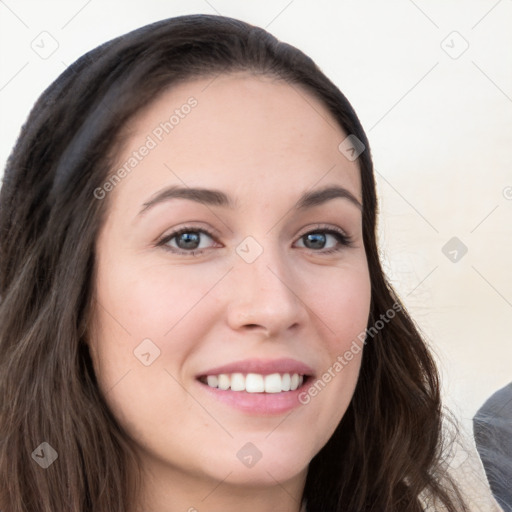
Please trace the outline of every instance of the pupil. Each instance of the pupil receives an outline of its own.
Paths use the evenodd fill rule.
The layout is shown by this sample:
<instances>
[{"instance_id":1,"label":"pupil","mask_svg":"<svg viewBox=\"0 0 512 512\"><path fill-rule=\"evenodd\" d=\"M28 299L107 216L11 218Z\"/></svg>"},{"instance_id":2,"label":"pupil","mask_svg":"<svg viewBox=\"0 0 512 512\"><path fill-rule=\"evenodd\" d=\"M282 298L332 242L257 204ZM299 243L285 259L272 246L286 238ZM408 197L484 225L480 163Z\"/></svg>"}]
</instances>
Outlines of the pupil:
<instances>
[{"instance_id":1,"label":"pupil","mask_svg":"<svg viewBox=\"0 0 512 512\"><path fill-rule=\"evenodd\" d=\"M307 241L312 243L313 244L308 247L313 248L323 248L326 242L325 238L326 236L325 234L317 233L313 233L315 234L310 234L306 235Z\"/></svg>"},{"instance_id":2,"label":"pupil","mask_svg":"<svg viewBox=\"0 0 512 512\"><path fill-rule=\"evenodd\" d=\"M183 233L179 236L178 241L178 246L183 249L196 249L199 244L199 235L196 233ZM184 242L181 245L180 242Z\"/></svg>"}]
</instances>

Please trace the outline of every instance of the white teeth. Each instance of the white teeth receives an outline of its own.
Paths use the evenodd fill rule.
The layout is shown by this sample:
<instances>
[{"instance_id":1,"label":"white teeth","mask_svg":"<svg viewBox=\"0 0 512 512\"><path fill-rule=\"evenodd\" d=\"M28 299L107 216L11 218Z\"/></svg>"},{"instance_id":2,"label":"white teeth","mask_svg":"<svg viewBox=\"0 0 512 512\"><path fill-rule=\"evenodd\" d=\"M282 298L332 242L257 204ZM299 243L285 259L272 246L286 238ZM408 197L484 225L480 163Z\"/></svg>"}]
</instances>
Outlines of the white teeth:
<instances>
[{"instance_id":1,"label":"white teeth","mask_svg":"<svg viewBox=\"0 0 512 512\"><path fill-rule=\"evenodd\" d=\"M282 380L281 385L282 391L289 391L290 389L291 379L290 374L287 373L282 376Z\"/></svg>"},{"instance_id":2,"label":"white teeth","mask_svg":"<svg viewBox=\"0 0 512 512\"><path fill-rule=\"evenodd\" d=\"M276 373L277 374L266 375L264 381L264 389L266 393L276 393L281 392L281 388L282 380L280 374Z\"/></svg>"},{"instance_id":3,"label":"white teeth","mask_svg":"<svg viewBox=\"0 0 512 512\"><path fill-rule=\"evenodd\" d=\"M218 377L218 388L222 390L226 390L230 388L231 383L230 378L228 375L224 374L220 374Z\"/></svg>"},{"instance_id":4,"label":"white teeth","mask_svg":"<svg viewBox=\"0 0 512 512\"><path fill-rule=\"evenodd\" d=\"M214 375L212 375L207 377L207 382L208 386L216 388L217 386L218 388L218 377Z\"/></svg>"},{"instance_id":5,"label":"white teeth","mask_svg":"<svg viewBox=\"0 0 512 512\"><path fill-rule=\"evenodd\" d=\"M234 391L244 391L246 386L245 379L244 375L240 373L236 373L231 375L231 390Z\"/></svg>"},{"instance_id":6,"label":"white teeth","mask_svg":"<svg viewBox=\"0 0 512 512\"><path fill-rule=\"evenodd\" d=\"M255 393L264 392L264 379L262 375L251 373L247 375L245 385L245 390L249 393Z\"/></svg>"},{"instance_id":7,"label":"white teeth","mask_svg":"<svg viewBox=\"0 0 512 512\"><path fill-rule=\"evenodd\" d=\"M297 389L299 384L299 375L297 374L293 374L291 377L290 391L291 389L292 391Z\"/></svg>"},{"instance_id":8,"label":"white teeth","mask_svg":"<svg viewBox=\"0 0 512 512\"><path fill-rule=\"evenodd\" d=\"M241 373L209 375L206 378L206 382L209 387L216 388L223 390L240 391L245 391L249 393L277 393L295 390L303 384L304 376L296 373L292 374L287 373L283 374L276 373L268 375L264 375L252 373L245 375Z\"/></svg>"}]
</instances>

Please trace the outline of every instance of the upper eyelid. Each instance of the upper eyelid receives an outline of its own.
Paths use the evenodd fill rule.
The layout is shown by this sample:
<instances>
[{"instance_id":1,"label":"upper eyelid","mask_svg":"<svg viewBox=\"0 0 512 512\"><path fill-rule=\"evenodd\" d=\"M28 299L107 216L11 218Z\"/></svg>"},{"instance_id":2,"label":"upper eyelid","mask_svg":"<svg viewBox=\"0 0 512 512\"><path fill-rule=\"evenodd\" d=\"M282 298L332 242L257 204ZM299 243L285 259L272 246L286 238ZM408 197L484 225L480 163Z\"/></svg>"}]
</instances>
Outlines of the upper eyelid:
<instances>
[{"instance_id":1,"label":"upper eyelid","mask_svg":"<svg viewBox=\"0 0 512 512\"><path fill-rule=\"evenodd\" d=\"M205 228L193 227L182 227L184 228L179 228L167 234L162 236L157 240L156 245L161 245L170 241L177 237L181 234L188 232L198 232L206 235L216 242L217 235L213 232Z\"/></svg>"},{"instance_id":2,"label":"upper eyelid","mask_svg":"<svg viewBox=\"0 0 512 512\"><path fill-rule=\"evenodd\" d=\"M178 235L183 232L192 231L200 232L212 237L220 237L220 232L214 229L210 228L206 228L199 226L184 226L174 230L167 234L160 237L159 236L159 240L170 238ZM347 237L351 236L344 229L339 227L327 224L320 224L322 223L305 228L298 237L299 238L311 232L316 231L327 231L331 230L342 234Z\"/></svg>"},{"instance_id":3,"label":"upper eyelid","mask_svg":"<svg viewBox=\"0 0 512 512\"><path fill-rule=\"evenodd\" d=\"M185 226L171 230L171 231L158 237L157 239L157 243L161 242L162 240L171 239L181 233L186 232L200 232L205 234L211 237L220 237L220 232L212 228L208 228L199 226L195 226L185 225Z\"/></svg>"}]
</instances>

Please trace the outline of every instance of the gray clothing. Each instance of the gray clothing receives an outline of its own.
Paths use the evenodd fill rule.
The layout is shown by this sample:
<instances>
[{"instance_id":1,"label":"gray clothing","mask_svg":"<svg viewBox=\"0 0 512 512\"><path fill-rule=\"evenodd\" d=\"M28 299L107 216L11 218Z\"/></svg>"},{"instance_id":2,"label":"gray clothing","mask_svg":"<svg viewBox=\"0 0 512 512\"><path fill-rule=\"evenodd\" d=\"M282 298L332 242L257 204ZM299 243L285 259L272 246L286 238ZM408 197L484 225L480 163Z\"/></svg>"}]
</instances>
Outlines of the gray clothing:
<instances>
[{"instance_id":1,"label":"gray clothing","mask_svg":"<svg viewBox=\"0 0 512 512\"><path fill-rule=\"evenodd\" d=\"M492 491L497 501L505 512L512 512L512 382L492 395L479 410L473 419L473 428L476 445L481 459Z\"/></svg>"}]
</instances>

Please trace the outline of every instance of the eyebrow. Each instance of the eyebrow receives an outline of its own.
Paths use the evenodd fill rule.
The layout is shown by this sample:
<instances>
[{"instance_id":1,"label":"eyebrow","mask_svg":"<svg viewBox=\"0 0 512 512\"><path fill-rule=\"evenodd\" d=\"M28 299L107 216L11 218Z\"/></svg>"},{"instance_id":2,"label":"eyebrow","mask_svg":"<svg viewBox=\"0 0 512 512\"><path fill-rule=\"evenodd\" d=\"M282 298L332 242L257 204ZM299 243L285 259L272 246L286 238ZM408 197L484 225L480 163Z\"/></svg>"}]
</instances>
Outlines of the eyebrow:
<instances>
[{"instance_id":1,"label":"eyebrow","mask_svg":"<svg viewBox=\"0 0 512 512\"><path fill-rule=\"evenodd\" d=\"M148 201L144 203L139 215L158 204L174 199L186 199L213 206L226 207L232 209L236 209L236 202L231 199L228 195L221 191L213 189L172 186L161 191ZM362 204L349 190L343 187L335 185L331 185L320 189L303 193L295 205L296 210L303 210L317 206L336 198L346 199L362 210Z\"/></svg>"}]
</instances>

